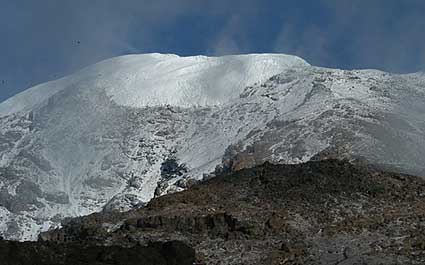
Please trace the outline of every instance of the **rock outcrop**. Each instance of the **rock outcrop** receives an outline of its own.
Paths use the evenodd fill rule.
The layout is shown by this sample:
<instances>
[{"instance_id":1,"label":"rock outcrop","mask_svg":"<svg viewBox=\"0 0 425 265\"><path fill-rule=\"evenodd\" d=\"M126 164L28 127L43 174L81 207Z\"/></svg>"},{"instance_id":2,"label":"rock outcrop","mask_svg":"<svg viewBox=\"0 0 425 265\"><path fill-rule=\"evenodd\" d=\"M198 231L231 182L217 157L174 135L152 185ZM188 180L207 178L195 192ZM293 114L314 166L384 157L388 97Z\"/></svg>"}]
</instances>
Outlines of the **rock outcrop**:
<instances>
[{"instance_id":1,"label":"rock outcrop","mask_svg":"<svg viewBox=\"0 0 425 265\"><path fill-rule=\"evenodd\" d=\"M68 221L63 228L40 235L40 241L46 241L52 244L80 244L107 247L118 246L132 249L137 246L149 247L152 242L182 241L196 251L196 264L387 264L424 264L425 260L425 179L396 173L384 172L362 164L355 165L345 160L324 160L295 165L275 165L268 163L256 167L218 176L195 185L183 192L163 196L152 200L146 207L123 213L115 212L104 212Z\"/></svg>"}]
</instances>

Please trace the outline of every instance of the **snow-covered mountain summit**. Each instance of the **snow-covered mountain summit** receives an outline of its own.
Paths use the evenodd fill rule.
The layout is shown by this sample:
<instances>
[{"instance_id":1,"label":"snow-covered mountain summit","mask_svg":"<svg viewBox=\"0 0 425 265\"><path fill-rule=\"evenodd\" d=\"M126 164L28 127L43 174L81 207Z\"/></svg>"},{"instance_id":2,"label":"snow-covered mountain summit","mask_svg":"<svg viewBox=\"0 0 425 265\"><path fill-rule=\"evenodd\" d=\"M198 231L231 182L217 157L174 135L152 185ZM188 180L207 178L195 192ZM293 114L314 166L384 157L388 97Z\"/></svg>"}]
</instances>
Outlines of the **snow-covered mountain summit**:
<instances>
[{"instance_id":1,"label":"snow-covered mountain summit","mask_svg":"<svg viewBox=\"0 0 425 265\"><path fill-rule=\"evenodd\" d=\"M237 97L243 88L254 83L262 82L290 67L304 66L308 65L305 61L297 57L279 54L257 54L215 57L198 56L188 57L182 57L170 54L143 54L141 55L130 55L113 58L86 68L73 75L58 80L35 86L0 104L0 115L5 115L21 111L30 111L39 104L44 102L53 95L63 90L71 90L76 86L85 86L91 89L100 88L118 104L130 107L138 107L168 105L184 107L201 106L210 106L224 103Z\"/></svg>"},{"instance_id":2,"label":"snow-covered mountain summit","mask_svg":"<svg viewBox=\"0 0 425 265\"><path fill-rule=\"evenodd\" d=\"M334 155L365 158L374 163L381 164L407 172L424 173L425 157L425 105L425 79L423 75L393 75L377 71L344 71L313 67L298 57L275 54L261 54L215 57L180 57L175 55L147 54L125 56L106 60L67 77L34 87L0 104L0 229L7 238L20 239L34 239L38 231L58 224L63 217L83 215L99 210L124 209L143 204L156 194L183 189L189 178L200 178L217 170L233 170L261 163L267 160L278 163L297 163L314 158Z\"/></svg>"}]
</instances>

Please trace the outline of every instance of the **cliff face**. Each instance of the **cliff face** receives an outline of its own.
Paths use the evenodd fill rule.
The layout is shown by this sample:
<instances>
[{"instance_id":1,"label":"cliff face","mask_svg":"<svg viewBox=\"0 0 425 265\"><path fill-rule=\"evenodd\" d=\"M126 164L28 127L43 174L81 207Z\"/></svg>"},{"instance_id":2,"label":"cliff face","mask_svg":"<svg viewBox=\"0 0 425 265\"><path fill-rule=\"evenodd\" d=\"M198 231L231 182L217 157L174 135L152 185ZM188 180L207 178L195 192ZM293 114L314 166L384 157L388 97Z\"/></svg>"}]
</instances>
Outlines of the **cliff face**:
<instances>
[{"instance_id":1,"label":"cliff face","mask_svg":"<svg viewBox=\"0 0 425 265\"><path fill-rule=\"evenodd\" d=\"M423 264L425 260L425 180L416 177L380 171L364 165L354 165L346 161L326 160L296 165L273 165L269 163L221 176L196 184L184 192L163 196L152 200L146 207L123 213L113 212L103 212L67 221L61 229L41 234L40 241L47 241L51 244L81 244L85 246L133 248L139 246L149 247L153 242L180 241L195 249L197 264Z\"/></svg>"}]
</instances>

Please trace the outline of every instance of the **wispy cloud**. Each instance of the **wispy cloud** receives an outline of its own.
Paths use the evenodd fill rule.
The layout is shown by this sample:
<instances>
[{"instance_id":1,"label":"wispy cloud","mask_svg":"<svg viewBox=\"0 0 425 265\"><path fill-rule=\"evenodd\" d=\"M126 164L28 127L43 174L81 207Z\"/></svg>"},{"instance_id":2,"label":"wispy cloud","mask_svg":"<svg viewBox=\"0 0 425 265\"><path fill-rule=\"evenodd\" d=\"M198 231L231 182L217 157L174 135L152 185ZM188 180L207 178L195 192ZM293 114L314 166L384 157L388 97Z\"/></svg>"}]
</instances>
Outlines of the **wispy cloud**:
<instances>
[{"instance_id":1,"label":"wispy cloud","mask_svg":"<svg viewBox=\"0 0 425 265\"><path fill-rule=\"evenodd\" d=\"M39 0L2 1L0 11L0 78L7 81L6 85L0 85L0 101L26 87L58 77L103 59L123 54L159 51L175 53L194 54L204 53L218 55L253 52L281 52L299 55L313 64L342 68L376 68L398 72L409 72L425 68L425 17L425 0L397 0L316 0L281 1L275 0L225 0L183 0L179 1L159 0L61 0Z\"/></svg>"},{"instance_id":2,"label":"wispy cloud","mask_svg":"<svg viewBox=\"0 0 425 265\"><path fill-rule=\"evenodd\" d=\"M238 42L238 34L240 33L243 26L239 17L235 15L231 17L224 28L220 32L216 38L212 41L210 49L212 50L212 54L217 56L224 55L234 54L238 54L243 52L243 48L241 47L241 43Z\"/></svg>"},{"instance_id":3,"label":"wispy cloud","mask_svg":"<svg viewBox=\"0 0 425 265\"><path fill-rule=\"evenodd\" d=\"M323 31L319 28L313 25L305 28L301 31L290 23L285 23L280 32L276 38L273 49L276 52L297 55L306 59L311 63L320 65L321 64L326 64L330 60L331 52L327 49L328 41L327 33Z\"/></svg>"},{"instance_id":4,"label":"wispy cloud","mask_svg":"<svg viewBox=\"0 0 425 265\"><path fill-rule=\"evenodd\" d=\"M405 1L389 0L364 1L338 0L323 0L322 4L328 10L327 24L312 24L300 26L300 17L289 19L283 22L281 31L276 40L274 47L275 51L294 53L303 57L314 64L336 67L349 68L377 68L397 72L407 72L425 69L425 60L419 55L425 53L425 36L422 32L425 27L425 2L416 0Z\"/></svg>"}]
</instances>

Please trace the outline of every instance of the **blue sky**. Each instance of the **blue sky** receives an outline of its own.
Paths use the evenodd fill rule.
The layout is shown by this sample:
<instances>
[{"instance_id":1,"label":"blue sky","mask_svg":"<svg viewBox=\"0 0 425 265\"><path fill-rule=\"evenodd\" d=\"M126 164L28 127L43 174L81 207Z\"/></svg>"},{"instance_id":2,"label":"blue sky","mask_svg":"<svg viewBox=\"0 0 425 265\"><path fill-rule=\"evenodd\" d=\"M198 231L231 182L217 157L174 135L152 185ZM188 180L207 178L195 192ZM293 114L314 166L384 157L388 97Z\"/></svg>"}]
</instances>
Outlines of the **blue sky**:
<instances>
[{"instance_id":1,"label":"blue sky","mask_svg":"<svg viewBox=\"0 0 425 265\"><path fill-rule=\"evenodd\" d=\"M63 76L102 59L130 53L158 52L185 55L219 55L243 53L261 53L278 52L298 55L315 65L348 69L357 68L374 68L400 73L422 71L425 67L425 1L420 0L231 0L84 0L0 0L0 101L5 99L33 85Z\"/></svg>"}]
</instances>

